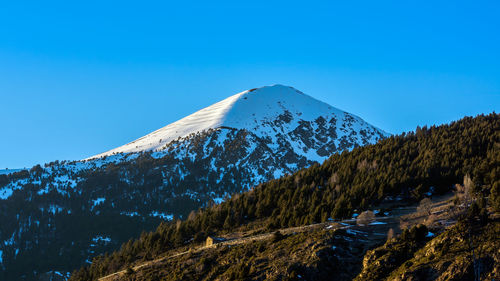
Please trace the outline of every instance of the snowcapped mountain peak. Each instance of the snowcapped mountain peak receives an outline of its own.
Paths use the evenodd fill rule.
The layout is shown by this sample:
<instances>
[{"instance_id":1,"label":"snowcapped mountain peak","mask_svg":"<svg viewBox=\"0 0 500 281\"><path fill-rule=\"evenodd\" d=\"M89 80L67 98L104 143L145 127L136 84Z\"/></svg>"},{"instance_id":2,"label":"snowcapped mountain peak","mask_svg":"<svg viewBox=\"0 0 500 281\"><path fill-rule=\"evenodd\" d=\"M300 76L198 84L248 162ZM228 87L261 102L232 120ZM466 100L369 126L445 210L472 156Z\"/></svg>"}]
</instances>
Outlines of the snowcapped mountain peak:
<instances>
[{"instance_id":1,"label":"snowcapped mountain peak","mask_svg":"<svg viewBox=\"0 0 500 281\"><path fill-rule=\"evenodd\" d=\"M119 153L129 153L147 151L159 151L169 143L180 138L184 138L194 133L202 132L211 129L227 128L239 130L246 130L260 137L269 137L273 140L276 134L286 134L297 128L304 121L312 122L321 117L329 121L335 120L341 125L347 114L356 120L357 125L368 126L361 118L351 115L307 95L292 87L276 84L243 91L205 108L127 144L98 155L88 158L89 159L97 158Z\"/></svg>"},{"instance_id":2,"label":"snowcapped mountain peak","mask_svg":"<svg viewBox=\"0 0 500 281\"><path fill-rule=\"evenodd\" d=\"M342 114L343 112L325 103L315 99L291 87L281 85L277 84L272 86L267 86L246 91L239 94L238 101L233 104L231 109L227 113L224 126L240 129L252 129L255 125L255 121L270 121L284 114L294 116L304 120L311 121L325 114Z\"/></svg>"}]
</instances>

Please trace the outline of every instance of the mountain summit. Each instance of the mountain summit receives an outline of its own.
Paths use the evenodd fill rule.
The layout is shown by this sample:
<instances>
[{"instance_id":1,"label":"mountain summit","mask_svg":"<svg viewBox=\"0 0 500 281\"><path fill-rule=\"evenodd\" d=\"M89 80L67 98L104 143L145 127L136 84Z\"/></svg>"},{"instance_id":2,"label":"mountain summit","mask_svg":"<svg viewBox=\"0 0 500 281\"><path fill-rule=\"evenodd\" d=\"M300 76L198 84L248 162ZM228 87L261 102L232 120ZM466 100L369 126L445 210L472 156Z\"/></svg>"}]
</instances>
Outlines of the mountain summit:
<instances>
[{"instance_id":1,"label":"mountain summit","mask_svg":"<svg viewBox=\"0 0 500 281\"><path fill-rule=\"evenodd\" d=\"M259 137L269 138L275 142L279 134L286 135L298 128L305 122L315 122L319 125L323 122L328 122L338 128L330 136L323 136L331 140L336 136L338 140L335 146L340 146L340 141L344 135L357 135L353 140L357 145L376 142L380 137L389 136L385 132L370 125L358 117L347 113L309 96L291 87L277 84L243 91L205 108L127 144L87 159L92 159L112 155L118 153L130 153L148 151L161 151L172 141L184 138L190 135L209 130L222 128L248 131ZM320 161L325 155L317 151L312 151L309 155L314 161ZM300 143L297 149L302 150L308 150L306 143ZM308 128L304 127L303 129L319 129L314 127Z\"/></svg>"}]
</instances>

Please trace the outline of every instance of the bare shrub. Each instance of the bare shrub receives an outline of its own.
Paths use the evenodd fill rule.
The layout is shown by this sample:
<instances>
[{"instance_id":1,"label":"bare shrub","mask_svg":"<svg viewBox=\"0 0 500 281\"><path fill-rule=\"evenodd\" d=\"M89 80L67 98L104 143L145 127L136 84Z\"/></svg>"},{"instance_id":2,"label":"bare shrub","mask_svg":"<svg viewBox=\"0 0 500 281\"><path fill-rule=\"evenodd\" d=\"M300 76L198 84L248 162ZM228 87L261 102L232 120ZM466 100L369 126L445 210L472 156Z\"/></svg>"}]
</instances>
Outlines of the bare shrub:
<instances>
[{"instance_id":1,"label":"bare shrub","mask_svg":"<svg viewBox=\"0 0 500 281\"><path fill-rule=\"evenodd\" d=\"M464 176L463 185L457 184L455 186L456 190L455 195L455 206L454 215L459 216L463 215L469 208L474 200L473 195L475 186L472 180L468 174Z\"/></svg>"},{"instance_id":2,"label":"bare shrub","mask_svg":"<svg viewBox=\"0 0 500 281\"><path fill-rule=\"evenodd\" d=\"M417 212L422 213L426 215L431 215L432 203L431 199L427 198L424 198L424 199L420 201L419 205L417 208Z\"/></svg>"},{"instance_id":3,"label":"bare shrub","mask_svg":"<svg viewBox=\"0 0 500 281\"><path fill-rule=\"evenodd\" d=\"M430 215L425 219L424 223L427 227L431 227L432 226L436 223L438 218L437 217L436 215L432 214Z\"/></svg>"},{"instance_id":4,"label":"bare shrub","mask_svg":"<svg viewBox=\"0 0 500 281\"><path fill-rule=\"evenodd\" d=\"M467 174L464 176L463 185L464 186L466 191L471 192L474 190L475 185L472 180L470 176L470 175Z\"/></svg>"},{"instance_id":5,"label":"bare shrub","mask_svg":"<svg viewBox=\"0 0 500 281\"><path fill-rule=\"evenodd\" d=\"M465 175L464 178L463 183L462 185L458 184L455 185L456 189L456 196L459 203L469 203L471 200L474 187L475 186L471 179L469 175Z\"/></svg>"},{"instance_id":6,"label":"bare shrub","mask_svg":"<svg viewBox=\"0 0 500 281\"><path fill-rule=\"evenodd\" d=\"M405 218L400 218L400 227L402 230L405 229L409 228L410 224L410 222Z\"/></svg>"},{"instance_id":7,"label":"bare shrub","mask_svg":"<svg viewBox=\"0 0 500 281\"><path fill-rule=\"evenodd\" d=\"M394 238L394 234L395 236L393 228L390 228L387 234L387 239L388 241Z\"/></svg>"},{"instance_id":8,"label":"bare shrub","mask_svg":"<svg viewBox=\"0 0 500 281\"><path fill-rule=\"evenodd\" d=\"M369 169L369 164L367 160L368 159L363 159L362 161L358 162L357 169L361 171L363 171L367 169L368 167Z\"/></svg>"},{"instance_id":9,"label":"bare shrub","mask_svg":"<svg viewBox=\"0 0 500 281\"><path fill-rule=\"evenodd\" d=\"M331 187L334 187L339 181L338 175L336 172L332 174L329 180L329 183Z\"/></svg>"},{"instance_id":10,"label":"bare shrub","mask_svg":"<svg viewBox=\"0 0 500 281\"><path fill-rule=\"evenodd\" d=\"M378 168L378 165L376 160L370 162L369 163L367 159L363 159L362 161L358 162L357 169L361 171L370 170L374 170Z\"/></svg>"},{"instance_id":11,"label":"bare shrub","mask_svg":"<svg viewBox=\"0 0 500 281\"><path fill-rule=\"evenodd\" d=\"M191 221L195 219L196 217L196 212L193 210L192 210L189 215L188 217L188 221Z\"/></svg>"},{"instance_id":12,"label":"bare shrub","mask_svg":"<svg viewBox=\"0 0 500 281\"><path fill-rule=\"evenodd\" d=\"M375 217L375 213L374 215L373 211L364 211L357 217L356 222L359 225L367 225L374 221Z\"/></svg>"}]
</instances>

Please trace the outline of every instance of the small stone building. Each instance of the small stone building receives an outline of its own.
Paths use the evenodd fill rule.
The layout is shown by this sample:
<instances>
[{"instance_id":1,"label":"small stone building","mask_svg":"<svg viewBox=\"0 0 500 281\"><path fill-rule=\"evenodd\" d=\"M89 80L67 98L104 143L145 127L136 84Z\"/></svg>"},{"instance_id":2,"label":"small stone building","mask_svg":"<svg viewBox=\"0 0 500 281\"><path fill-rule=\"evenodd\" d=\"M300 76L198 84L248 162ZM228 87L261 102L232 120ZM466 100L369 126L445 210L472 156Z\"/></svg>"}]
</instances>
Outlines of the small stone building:
<instances>
[{"instance_id":1,"label":"small stone building","mask_svg":"<svg viewBox=\"0 0 500 281\"><path fill-rule=\"evenodd\" d=\"M206 240L206 247L209 247L224 241L226 240L223 238L211 236L208 236Z\"/></svg>"}]
</instances>

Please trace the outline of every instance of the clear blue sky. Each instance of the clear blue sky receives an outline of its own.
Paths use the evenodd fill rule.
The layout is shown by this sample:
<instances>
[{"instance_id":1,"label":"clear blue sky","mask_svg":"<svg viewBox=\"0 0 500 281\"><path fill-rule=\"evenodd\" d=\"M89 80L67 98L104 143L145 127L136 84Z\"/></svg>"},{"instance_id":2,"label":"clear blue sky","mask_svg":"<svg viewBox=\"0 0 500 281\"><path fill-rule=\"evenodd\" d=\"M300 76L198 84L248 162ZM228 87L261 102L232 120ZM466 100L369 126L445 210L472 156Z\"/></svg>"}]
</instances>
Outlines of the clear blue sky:
<instances>
[{"instance_id":1,"label":"clear blue sky","mask_svg":"<svg viewBox=\"0 0 500 281\"><path fill-rule=\"evenodd\" d=\"M468 116L500 110L500 1L337 1L269 1L79 1L32 1L3 1L0 5L0 149L0 168L26 167L59 159L81 159L121 145L242 90L277 83L289 85L341 109L357 114L369 122L391 133L413 130L417 125L440 124Z\"/></svg>"}]
</instances>

